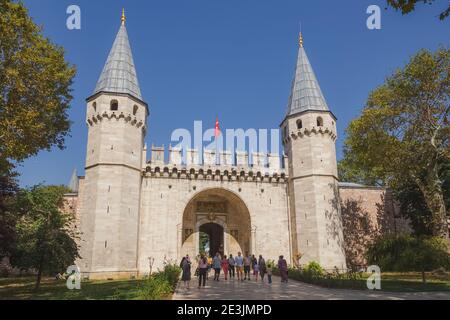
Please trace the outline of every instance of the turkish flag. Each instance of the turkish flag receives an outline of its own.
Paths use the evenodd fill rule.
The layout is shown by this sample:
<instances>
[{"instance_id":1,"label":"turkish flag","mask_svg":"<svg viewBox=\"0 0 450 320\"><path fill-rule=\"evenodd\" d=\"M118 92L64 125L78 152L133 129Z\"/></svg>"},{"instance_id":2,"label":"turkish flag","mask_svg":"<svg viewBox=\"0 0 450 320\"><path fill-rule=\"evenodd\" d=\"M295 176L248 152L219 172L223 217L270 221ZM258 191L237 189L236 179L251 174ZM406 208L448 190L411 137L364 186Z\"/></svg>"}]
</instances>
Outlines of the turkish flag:
<instances>
[{"instance_id":1,"label":"turkish flag","mask_svg":"<svg viewBox=\"0 0 450 320\"><path fill-rule=\"evenodd\" d=\"M216 118L215 129L215 136L216 138L220 136L221 132L220 130L220 126L218 117Z\"/></svg>"}]
</instances>

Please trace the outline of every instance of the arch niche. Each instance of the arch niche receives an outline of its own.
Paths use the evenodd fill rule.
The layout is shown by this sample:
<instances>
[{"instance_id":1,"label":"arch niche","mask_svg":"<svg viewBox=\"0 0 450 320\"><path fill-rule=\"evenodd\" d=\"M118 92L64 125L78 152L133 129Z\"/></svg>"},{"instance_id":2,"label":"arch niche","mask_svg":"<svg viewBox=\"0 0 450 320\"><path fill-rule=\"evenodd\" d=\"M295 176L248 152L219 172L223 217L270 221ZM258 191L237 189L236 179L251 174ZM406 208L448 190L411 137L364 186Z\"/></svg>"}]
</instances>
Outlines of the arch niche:
<instances>
[{"instance_id":1,"label":"arch niche","mask_svg":"<svg viewBox=\"0 0 450 320\"><path fill-rule=\"evenodd\" d=\"M189 254L192 258L200 253L200 232L209 233L211 248L210 254L214 255L216 250L223 254L236 256L238 252L247 253L251 253L251 220L249 211L245 203L239 196L232 192L221 188L214 188L205 190L198 193L191 199L184 210L182 226L181 253L182 256Z\"/></svg>"}]
</instances>

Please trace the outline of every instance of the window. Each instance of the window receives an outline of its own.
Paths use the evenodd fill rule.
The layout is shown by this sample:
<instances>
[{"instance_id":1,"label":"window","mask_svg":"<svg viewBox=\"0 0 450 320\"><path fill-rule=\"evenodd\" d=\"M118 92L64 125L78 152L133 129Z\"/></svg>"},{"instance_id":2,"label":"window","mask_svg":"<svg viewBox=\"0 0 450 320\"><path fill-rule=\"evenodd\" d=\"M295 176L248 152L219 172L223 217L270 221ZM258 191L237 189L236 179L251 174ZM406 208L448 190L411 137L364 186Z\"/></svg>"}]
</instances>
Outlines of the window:
<instances>
[{"instance_id":1,"label":"window","mask_svg":"<svg viewBox=\"0 0 450 320\"><path fill-rule=\"evenodd\" d=\"M113 111L118 111L118 101L116 100L112 100L110 104L110 110Z\"/></svg>"},{"instance_id":2,"label":"window","mask_svg":"<svg viewBox=\"0 0 450 320\"><path fill-rule=\"evenodd\" d=\"M317 126L322 127L323 125L323 119L320 117L318 117L317 120Z\"/></svg>"},{"instance_id":3,"label":"window","mask_svg":"<svg viewBox=\"0 0 450 320\"><path fill-rule=\"evenodd\" d=\"M95 101L92 106L94 110L95 113L97 110L97 105Z\"/></svg>"},{"instance_id":4,"label":"window","mask_svg":"<svg viewBox=\"0 0 450 320\"><path fill-rule=\"evenodd\" d=\"M139 107L136 105L134 105L133 110L133 115L137 116L135 115L137 114Z\"/></svg>"},{"instance_id":5,"label":"window","mask_svg":"<svg viewBox=\"0 0 450 320\"><path fill-rule=\"evenodd\" d=\"M299 130L303 128L302 121L303 120L297 120L297 129L299 129Z\"/></svg>"}]
</instances>

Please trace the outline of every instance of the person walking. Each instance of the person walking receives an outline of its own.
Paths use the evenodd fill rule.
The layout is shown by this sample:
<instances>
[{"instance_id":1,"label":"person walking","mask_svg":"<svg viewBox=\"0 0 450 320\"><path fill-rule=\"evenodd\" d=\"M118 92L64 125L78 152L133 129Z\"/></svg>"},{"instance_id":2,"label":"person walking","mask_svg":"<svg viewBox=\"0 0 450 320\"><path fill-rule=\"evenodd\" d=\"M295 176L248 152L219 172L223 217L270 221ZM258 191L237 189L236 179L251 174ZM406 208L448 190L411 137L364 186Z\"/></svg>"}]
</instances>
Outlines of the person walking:
<instances>
[{"instance_id":1,"label":"person walking","mask_svg":"<svg viewBox=\"0 0 450 320\"><path fill-rule=\"evenodd\" d=\"M184 288L190 289L191 273L191 262L188 255L187 256L183 258L181 263L180 266L182 270L182 279L181 279L184 283Z\"/></svg>"},{"instance_id":2,"label":"person walking","mask_svg":"<svg viewBox=\"0 0 450 320\"><path fill-rule=\"evenodd\" d=\"M234 259L232 254L231 253L228 260L229 268L229 273L230 281L233 276L233 280L235 277L235 259Z\"/></svg>"},{"instance_id":3,"label":"person walking","mask_svg":"<svg viewBox=\"0 0 450 320\"><path fill-rule=\"evenodd\" d=\"M228 276L229 264L228 259L226 255L225 254L221 262L221 266L224 273L225 280L228 280ZM231 280L231 275L230 278Z\"/></svg>"},{"instance_id":4,"label":"person walking","mask_svg":"<svg viewBox=\"0 0 450 320\"><path fill-rule=\"evenodd\" d=\"M212 266L214 270L214 279L215 281L219 281L219 279L221 268L221 258L219 253L216 253L215 257L214 257L212 262Z\"/></svg>"},{"instance_id":5,"label":"person walking","mask_svg":"<svg viewBox=\"0 0 450 320\"><path fill-rule=\"evenodd\" d=\"M253 272L253 276L254 275L256 274L255 270L255 266L258 262L254 254L251 257L251 268Z\"/></svg>"},{"instance_id":6,"label":"person walking","mask_svg":"<svg viewBox=\"0 0 450 320\"><path fill-rule=\"evenodd\" d=\"M205 287L206 283L207 272L208 268L208 262L206 257L202 255L199 261L199 283L198 287L200 290L201 286Z\"/></svg>"},{"instance_id":7,"label":"person walking","mask_svg":"<svg viewBox=\"0 0 450 320\"><path fill-rule=\"evenodd\" d=\"M272 284L272 280L273 266L271 262L270 261L267 265L267 270L268 284Z\"/></svg>"},{"instance_id":8,"label":"person walking","mask_svg":"<svg viewBox=\"0 0 450 320\"><path fill-rule=\"evenodd\" d=\"M243 260L244 260L244 276L245 274L244 280L246 280L250 281L250 274L251 258L247 253L246 255Z\"/></svg>"},{"instance_id":9,"label":"person walking","mask_svg":"<svg viewBox=\"0 0 450 320\"><path fill-rule=\"evenodd\" d=\"M253 268L254 275L255 277L255 281L258 282L259 274L259 264L255 264Z\"/></svg>"},{"instance_id":10,"label":"person walking","mask_svg":"<svg viewBox=\"0 0 450 320\"><path fill-rule=\"evenodd\" d=\"M285 260L283 255L282 254L279 258L278 264L278 268L280 272L281 278L281 282L288 282L288 269L286 260Z\"/></svg>"},{"instance_id":11,"label":"person walking","mask_svg":"<svg viewBox=\"0 0 450 320\"><path fill-rule=\"evenodd\" d=\"M238 251L238 255L235 259L235 266L238 278L238 280L243 281L244 281L243 274L243 258L240 251L239 253Z\"/></svg>"},{"instance_id":12,"label":"person walking","mask_svg":"<svg viewBox=\"0 0 450 320\"><path fill-rule=\"evenodd\" d=\"M213 259L211 255L208 252L207 261L208 265L207 274L207 278L209 281L209 275L212 268Z\"/></svg>"},{"instance_id":13,"label":"person walking","mask_svg":"<svg viewBox=\"0 0 450 320\"><path fill-rule=\"evenodd\" d=\"M258 261L260 276L262 281L264 282L264 278L266 273L267 273L267 268L265 260L262 255L260 255Z\"/></svg>"}]
</instances>

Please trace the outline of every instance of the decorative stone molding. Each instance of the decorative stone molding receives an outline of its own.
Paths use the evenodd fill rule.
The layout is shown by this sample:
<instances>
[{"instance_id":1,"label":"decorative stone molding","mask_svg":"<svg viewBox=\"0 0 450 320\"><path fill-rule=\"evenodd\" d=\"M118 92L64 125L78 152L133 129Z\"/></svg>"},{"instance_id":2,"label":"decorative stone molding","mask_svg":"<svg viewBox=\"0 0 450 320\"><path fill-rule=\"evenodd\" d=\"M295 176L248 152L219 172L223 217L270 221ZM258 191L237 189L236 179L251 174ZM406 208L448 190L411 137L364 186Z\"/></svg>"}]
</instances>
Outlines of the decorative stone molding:
<instances>
[{"instance_id":1,"label":"decorative stone molding","mask_svg":"<svg viewBox=\"0 0 450 320\"><path fill-rule=\"evenodd\" d=\"M178 179L201 180L224 181L258 182L265 183L286 183L288 179L287 174L283 171L271 174L251 170L251 168L221 167L212 168L208 167L201 167L197 166L193 167L181 167L169 165L161 166L152 166L148 165L143 172L144 177L161 178Z\"/></svg>"},{"instance_id":2,"label":"decorative stone molding","mask_svg":"<svg viewBox=\"0 0 450 320\"><path fill-rule=\"evenodd\" d=\"M146 131L146 127L143 121L138 119L130 114L126 115L122 112L119 115L115 112L106 112L106 111L102 114L98 113L94 115L93 115L87 119L87 123L89 126L93 126L99 122L103 121L105 119L110 120L114 119L119 120L124 120L125 122L130 124L135 127L140 128L142 127L143 130Z\"/></svg>"},{"instance_id":3,"label":"decorative stone molding","mask_svg":"<svg viewBox=\"0 0 450 320\"><path fill-rule=\"evenodd\" d=\"M308 137L314 134L315 135L328 135L334 142L337 140L337 136L335 132L327 127L312 127L311 129L309 128L304 128L293 131L288 134L283 141L284 145L285 144L293 140L296 140L300 138Z\"/></svg>"}]
</instances>

